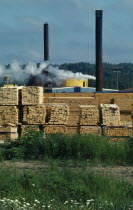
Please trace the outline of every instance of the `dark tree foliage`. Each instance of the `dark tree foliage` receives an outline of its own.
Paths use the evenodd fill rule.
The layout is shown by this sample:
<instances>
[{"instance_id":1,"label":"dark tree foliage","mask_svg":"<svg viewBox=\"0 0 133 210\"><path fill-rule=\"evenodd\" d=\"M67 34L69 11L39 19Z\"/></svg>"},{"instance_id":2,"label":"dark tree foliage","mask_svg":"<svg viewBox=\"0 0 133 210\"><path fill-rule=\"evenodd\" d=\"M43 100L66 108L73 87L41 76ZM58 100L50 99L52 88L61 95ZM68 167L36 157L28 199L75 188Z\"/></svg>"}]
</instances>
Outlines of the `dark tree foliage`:
<instances>
[{"instance_id":1,"label":"dark tree foliage","mask_svg":"<svg viewBox=\"0 0 133 210\"><path fill-rule=\"evenodd\" d=\"M118 79L119 89L124 89L133 88L133 63L121 63L117 64L103 63L103 86L104 88L115 89L117 88L117 73L112 71L112 69L117 68L115 69L120 68L122 69L120 73L118 75ZM65 63L59 66L60 69L69 70L73 72L81 72L84 74L95 75L95 64L86 63L82 62L78 62L80 63ZM95 87L95 81L91 80L89 80L89 86Z\"/></svg>"}]
</instances>

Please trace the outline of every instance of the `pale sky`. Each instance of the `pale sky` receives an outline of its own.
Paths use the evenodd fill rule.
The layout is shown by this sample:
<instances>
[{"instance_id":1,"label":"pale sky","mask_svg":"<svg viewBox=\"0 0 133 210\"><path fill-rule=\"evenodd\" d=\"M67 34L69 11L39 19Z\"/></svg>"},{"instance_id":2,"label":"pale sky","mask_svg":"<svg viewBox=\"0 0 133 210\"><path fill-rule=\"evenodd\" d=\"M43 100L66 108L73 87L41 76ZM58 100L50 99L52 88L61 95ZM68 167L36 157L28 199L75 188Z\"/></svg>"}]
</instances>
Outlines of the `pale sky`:
<instances>
[{"instance_id":1,"label":"pale sky","mask_svg":"<svg viewBox=\"0 0 133 210\"><path fill-rule=\"evenodd\" d=\"M43 24L48 21L49 25L50 62L59 64L66 62L81 62L81 61L93 63L95 62L95 9L103 9L103 62L113 62L117 63L122 62L133 62L132 54L133 52L133 0L0 0L0 64L6 64L10 63L14 60L17 60L22 63L33 62L43 62Z\"/></svg>"}]
</instances>

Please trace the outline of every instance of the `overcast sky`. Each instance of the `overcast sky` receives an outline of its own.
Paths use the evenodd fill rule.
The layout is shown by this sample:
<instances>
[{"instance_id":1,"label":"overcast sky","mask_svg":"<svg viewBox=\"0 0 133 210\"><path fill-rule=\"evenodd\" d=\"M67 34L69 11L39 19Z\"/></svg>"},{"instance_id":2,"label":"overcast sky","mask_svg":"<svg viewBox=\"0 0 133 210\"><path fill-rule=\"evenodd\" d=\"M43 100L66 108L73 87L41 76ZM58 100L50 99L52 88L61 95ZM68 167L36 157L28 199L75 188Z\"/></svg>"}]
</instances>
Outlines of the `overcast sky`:
<instances>
[{"instance_id":1,"label":"overcast sky","mask_svg":"<svg viewBox=\"0 0 133 210\"><path fill-rule=\"evenodd\" d=\"M50 61L57 64L67 62L78 62L82 61L94 63L95 61L95 9L103 9L103 61L119 63L120 62L133 62L133 0L0 0L0 64L6 64L10 63L14 60L17 60L22 63L33 62L43 62L43 25L46 21L49 23Z\"/></svg>"}]
</instances>

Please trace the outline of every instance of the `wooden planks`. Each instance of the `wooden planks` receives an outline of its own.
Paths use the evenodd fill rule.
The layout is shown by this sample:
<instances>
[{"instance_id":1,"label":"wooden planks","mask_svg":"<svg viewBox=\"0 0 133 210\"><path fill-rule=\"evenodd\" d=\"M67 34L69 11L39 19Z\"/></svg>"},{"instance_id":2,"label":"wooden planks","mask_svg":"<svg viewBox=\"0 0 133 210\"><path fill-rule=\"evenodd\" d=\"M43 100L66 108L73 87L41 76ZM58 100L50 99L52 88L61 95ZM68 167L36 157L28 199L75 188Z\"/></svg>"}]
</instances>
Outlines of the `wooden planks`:
<instances>
[{"instance_id":1,"label":"wooden planks","mask_svg":"<svg viewBox=\"0 0 133 210\"><path fill-rule=\"evenodd\" d=\"M80 134L83 134L81 135L86 134L96 134L101 135L102 131L101 133L101 127L99 126L80 126Z\"/></svg>"},{"instance_id":2,"label":"wooden planks","mask_svg":"<svg viewBox=\"0 0 133 210\"><path fill-rule=\"evenodd\" d=\"M80 125L97 125L99 121L99 113L97 107L95 106L87 105L89 106L85 105L81 105L79 106L80 108Z\"/></svg>"},{"instance_id":3,"label":"wooden planks","mask_svg":"<svg viewBox=\"0 0 133 210\"><path fill-rule=\"evenodd\" d=\"M45 125L44 128L44 133L47 134L61 133L64 133L65 135L66 131L66 126L64 125L57 125L59 126L55 125Z\"/></svg>"},{"instance_id":4,"label":"wooden planks","mask_svg":"<svg viewBox=\"0 0 133 210\"><path fill-rule=\"evenodd\" d=\"M42 105L40 104L41 105L28 106L24 106L23 109L23 123L30 124L43 124L45 123L46 113L46 107L43 103Z\"/></svg>"},{"instance_id":5,"label":"wooden planks","mask_svg":"<svg viewBox=\"0 0 133 210\"><path fill-rule=\"evenodd\" d=\"M117 127L114 127L110 126L112 127L107 126L106 128L105 126L105 132L106 136L111 137L128 137L132 132L133 134L133 130L126 127L119 127L121 126Z\"/></svg>"},{"instance_id":6,"label":"wooden planks","mask_svg":"<svg viewBox=\"0 0 133 210\"><path fill-rule=\"evenodd\" d=\"M27 87L23 87L22 90L22 105L31 105L42 104L43 102L43 87L31 86L31 87L29 86Z\"/></svg>"},{"instance_id":7,"label":"wooden planks","mask_svg":"<svg viewBox=\"0 0 133 210\"><path fill-rule=\"evenodd\" d=\"M18 91L18 87L1 87L0 90L0 105L18 105L19 100L18 96L19 98Z\"/></svg>"},{"instance_id":8,"label":"wooden planks","mask_svg":"<svg viewBox=\"0 0 133 210\"><path fill-rule=\"evenodd\" d=\"M41 129L39 129L39 125L21 125L21 135L23 135L27 134L28 129L29 130L38 131Z\"/></svg>"},{"instance_id":9,"label":"wooden planks","mask_svg":"<svg viewBox=\"0 0 133 210\"><path fill-rule=\"evenodd\" d=\"M116 126L120 124L120 112L119 107L115 104L102 104L100 105L101 113L101 123L104 125L109 125Z\"/></svg>"},{"instance_id":10,"label":"wooden planks","mask_svg":"<svg viewBox=\"0 0 133 210\"><path fill-rule=\"evenodd\" d=\"M11 123L12 124L17 125L18 123L18 110L17 106L0 106L0 125L3 125Z\"/></svg>"},{"instance_id":11,"label":"wooden planks","mask_svg":"<svg viewBox=\"0 0 133 210\"><path fill-rule=\"evenodd\" d=\"M69 113L69 106L66 104L54 104L52 105L53 104L47 106L47 111L48 115L47 118L48 124L58 125L67 124Z\"/></svg>"}]
</instances>

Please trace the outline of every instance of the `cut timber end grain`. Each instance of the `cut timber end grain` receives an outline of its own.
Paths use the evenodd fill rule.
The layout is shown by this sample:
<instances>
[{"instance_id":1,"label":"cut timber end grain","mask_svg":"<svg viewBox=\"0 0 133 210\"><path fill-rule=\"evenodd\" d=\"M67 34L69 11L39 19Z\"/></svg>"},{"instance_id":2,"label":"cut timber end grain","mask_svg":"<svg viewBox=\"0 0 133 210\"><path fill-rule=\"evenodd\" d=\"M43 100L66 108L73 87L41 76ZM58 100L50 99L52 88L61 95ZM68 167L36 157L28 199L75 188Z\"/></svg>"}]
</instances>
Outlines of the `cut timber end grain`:
<instances>
[{"instance_id":1,"label":"cut timber end grain","mask_svg":"<svg viewBox=\"0 0 133 210\"><path fill-rule=\"evenodd\" d=\"M101 112L102 124L107 125L116 126L120 125L120 111L119 107L115 104L101 104L100 106Z\"/></svg>"},{"instance_id":2,"label":"cut timber end grain","mask_svg":"<svg viewBox=\"0 0 133 210\"><path fill-rule=\"evenodd\" d=\"M28 134L26 133L30 130L31 131L39 131L39 126L37 125L21 125L21 135L23 135Z\"/></svg>"},{"instance_id":3,"label":"cut timber end grain","mask_svg":"<svg viewBox=\"0 0 133 210\"><path fill-rule=\"evenodd\" d=\"M81 105L79 106L80 108L80 125L97 125L99 121L99 114L98 110L96 106L86 105Z\"/></svg>"},{"instance_id":4,"label":"cut timber end grain","mask_svg":"<svg viewBox=\"0 0 133 210\"><path fill-rule=\"evenodd\" d=\"M43 87L31 86L32 87L28 86L30 87L23 87L22 90L22 105L31 105L42 104L43 102Z\"/></svg>"},{"instance_id":5,"label":"cut timber end grain","mask_svg":"<svg viewBox=\"0 0 133 210\"><path fill-rule=\"evenodd\" d=\"M101 127L99 126L80 126L80 134L97 134L101 135Z\"/></svg>"},{"instance_id":6,"label":"cut timber end grain","mask_svg":"<svg viewBox=\"0 0 133 210\"><path fill-rule=\"evenodd\" d=\"M45 123L46 113L46 106L42 104L43 105L28 106L24 106L23 109L23 122L27 124L43 124Z\"/></svg>"},{"instance_id":7,"label":"cut timber end grain","mask_svg":"<svg viewBox=\"0 0 133 210\"><path fill-rule=\"evenodd\" d=\"M69 106L65 104L49 104L51 105L47 106L47 120L48 124L58 125L62 125L67 123L69 114Z\"/></svg>"},{"instance_id":8,"label":"cut timber end grain","mask_svg":"<svg viewBox=\"0 0 133 210\"><path fill-rule=\"evenodd\" d=\"M116 137L114 136L118 137L116 136L121 137L130 136L128 135L132 134L133 130L132 132L132 129L128 129L127 127L107 127L106 126L105 131L106 136L111 136Z\"/></svg>"},{"instance_id":9,"label":"cut timber end grain","mask_svg":"<svg viewBox=\"0 0 133 210\"><path fill-rule=\"evenodd\" d=\"M0 125L5 125L10 123L16 125L18 124L18 108L15 106L0 106Z\"/></svg>"},{"instance_id":10,"label":"cut timber end grain","mask_svg":"<svg viewBox=\"0 0 133 210\"><path fill-rule=\"evenodd\" d=\"M61 133L64 133L65 135L66 131L66 126L64 125L65 126L61 125L57 126L53 125L48 125L44 127L44 133L47 134Z\"/></svg>"},{"instance_id":11,"label":"cut timber end grain","mask_svg":"<svg viewBox=\"0 0 133 210\"><path fill-rule=\"evenodd\" d=\"M18 89L20 88L16 87L1 87L0 90L0 105L18 105L19 98L18 97Z\"/></svg>"}]
</instances>

